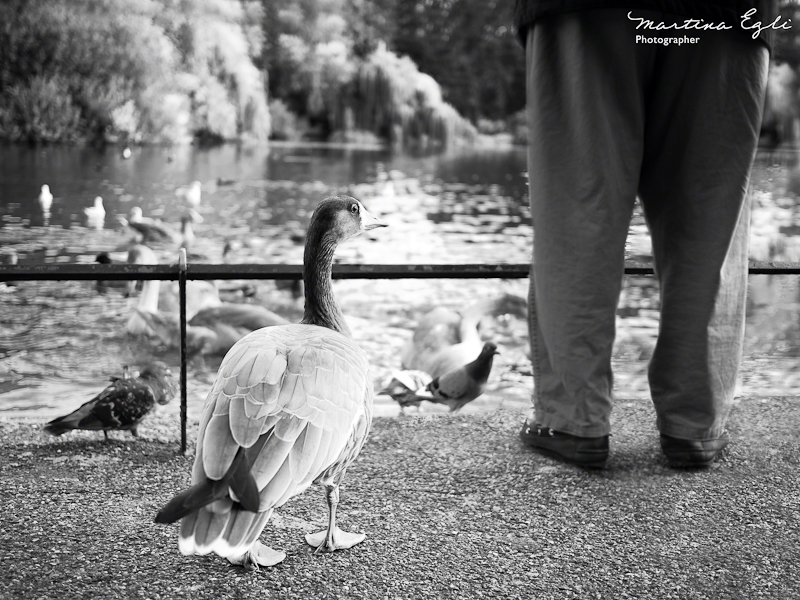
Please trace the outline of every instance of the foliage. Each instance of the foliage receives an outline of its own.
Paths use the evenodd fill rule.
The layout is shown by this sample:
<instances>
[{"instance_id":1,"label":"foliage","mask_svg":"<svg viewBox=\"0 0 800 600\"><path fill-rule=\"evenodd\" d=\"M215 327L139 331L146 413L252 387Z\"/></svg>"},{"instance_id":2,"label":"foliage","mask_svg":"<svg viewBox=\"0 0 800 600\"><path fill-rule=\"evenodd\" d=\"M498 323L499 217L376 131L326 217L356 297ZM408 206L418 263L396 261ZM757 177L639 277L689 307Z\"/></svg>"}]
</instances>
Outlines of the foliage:
<instances>
[{"instance_id":1,"label":"foliage","mask_svg":"<svg viewBox=\"0 0 800 600\"><path fill-rule=\"evenodd\" d=\"M442 86L444 99L454 105L460 113L475 121L479 118L503 119L524 107L525 100L524 67L524 56L511 21L512 2L508 0L451 0L445 1L395 0L394 9L396 27L389 45L398 53L408 55L418 66L420 70L430 75Z\"/></svg>"},{"instance_id":2,"label":"foliage","mask_svg":"<svg viewBox=\"0 0 800 600\"><path fill-rule=\"evenodd\" d=\"M288 141L298 141L302 138L308 127L307 123L290 111L284 102L280 100L273 100L269 105L269 109L271 121L271 135L272 139Z\"/></svg>"},{"instance_id":3,"label":"foliage","mask_svg":"<svg viewBox=\"0 0 800 600\"><path fill-rule=\"evenodd\" d=\"M379 36L391 34L394 1L369 2L358 0L279 0L266 10L273 20L265 29L265 60L269 73L271 95L283 100L291 111L307 118L324 139L335 133L337 139L351 139L354 131L371 132L383 138L408 145L434 143L446 145L475 137L474 128L462 118L452 106L442 100L442 89L431 76L420 71L411 59L396 55Z\"/></svg>"},{"instance_id":4,"label":"foliage","mask_svg":"<svg viewBox=\"0 0 800 600\"><path fill-rule=\"evenodd\" d=\"M52 141L73 140L78 138L81 111L73 102L67 81L60 77L35 76L27 82L13 85L9 88L0 105L0 129L10 140Z\"/></svg>"},{"instance_id":5,"label":"foliage","mask_svg":"<svg viewBox=\"0 0 800 600\"><path fill-rule=\"evenodd\" d=\"M231 0L43 0L37 2L14 0L0 4L0 90L9 90L0 94L0 137L37 141L59 139L125 137L179 141L194 133L208 133L225 139L247 133L265 139L270 128L262 75L251 59L262 52L260 2ZM27 112L20 107L21 99L32 106Z\"/></svg>"}]
</instances>

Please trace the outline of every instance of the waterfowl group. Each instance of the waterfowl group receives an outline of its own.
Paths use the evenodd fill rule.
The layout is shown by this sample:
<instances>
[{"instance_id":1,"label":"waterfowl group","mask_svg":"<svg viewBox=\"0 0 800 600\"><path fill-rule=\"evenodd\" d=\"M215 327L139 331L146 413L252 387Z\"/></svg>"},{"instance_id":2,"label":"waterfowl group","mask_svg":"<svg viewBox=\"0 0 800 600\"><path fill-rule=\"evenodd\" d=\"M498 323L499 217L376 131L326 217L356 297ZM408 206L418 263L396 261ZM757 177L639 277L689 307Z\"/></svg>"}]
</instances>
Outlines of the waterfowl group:
<instances>
[{"instance_id":1,"label":"waterfowl group","mask_svg":"<svg viewBox=\"0 0 800 600\"><path fill-rule=\"evenodd\" d=\"M373 393L367 356L354 342L332 290L331 274L334 250L339 243L360 233L386 224L368 213L359 201L343 195L322 201L312 215L304 253L305 309L301 323L263 328L240 339L225 356L208 397L200 423L191 486L168 502L155 518L162 524L182 520L178 547L183 554L205 554L213 552L249 569L278 563L286 556L256 541L273 511L314 483L324 485L329 511L328 528L305 539L320 552L348 548L362 541L365 535L344 532L335 525L340 485L347 468L361 450L371 423Z\"/></svg>"},{"instance_id":2,"label":"waterfowl group","mask_svg":"<svg viewBox=\"0 0 800 600\"><path fill-rule=\"evenodd\" d=\"M153 362L144 365L137 375L131 376L126 366L121 377L111 377L111 384L96 396L71 413L48 422L44 427L44 431L56 436L72 430L102 430L106 440L110 430L128 430L135 438L140 423L157 405L168 403L176 394L177 386L171 371L163 362Z\"/></svg>"}]
</instances>

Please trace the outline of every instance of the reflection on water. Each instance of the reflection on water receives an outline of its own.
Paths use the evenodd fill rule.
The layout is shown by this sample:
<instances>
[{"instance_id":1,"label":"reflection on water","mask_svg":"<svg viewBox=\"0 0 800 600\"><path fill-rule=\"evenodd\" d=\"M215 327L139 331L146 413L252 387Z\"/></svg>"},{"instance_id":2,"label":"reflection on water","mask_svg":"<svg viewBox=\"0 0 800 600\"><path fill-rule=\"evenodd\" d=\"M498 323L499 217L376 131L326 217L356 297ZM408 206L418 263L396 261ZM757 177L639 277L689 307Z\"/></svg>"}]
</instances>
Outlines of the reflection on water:
<instances>
[{"instance_id":1,"label":"reflection on water","mask_svg":"<svg viewBox=\"0 0 800 600\"><path fill-rule=\"evenodd\" d=\"M338 192L353 195L390 222L391 227L348 242L337 255L342 262L425 263L528 262L532 232L527 205L524 149L498 150L434 156L396 156L382 150L280 145L269 148L228 146L213 148L136 148L127 160L117 149L0 147L0 255L16 254L22 264L49 262L91 262L101 250L122 261L131 232L119 221L135 206L175 227L185 210L188 186L200 180L202 223L193 224L196 240L191 249L198 261L301 263L303 233L312 209L321 198ZM135 301L114 291L99 296L90 282L23 282L0 289L0 410L4 415L46 417L71 409L104 387L104 377L119 372L120 366L156 355L177 366L177 352L126 335L122 329ZM419 317L434 306L462 307L468 302L503 292L526 295L526 281L338 281L335 289L358 340L370 355L378 383L398 367L399 352ZM798 278L755 276L750 278L747 336L741 393L749 395L796 393L800 387L798 365ZM790 172L795 158L782 154L760 155L752 176L754 204L751 246L754 259L800 261L800 228ZM618 318L618 337L614 357L618 397L647 397L646 368L658 327L658 292L652 277L628 277ZM482 334L502 347L486 395L465 410L483 410L500 405L527 405L531 387L525 323L511 316L485 323ZM301 308L288 291L267 282L250 282L248 298L233 289L223 293L228 301L259 302L295 321ZM192 363L189 381L190 414L197 414L219 362ZM638 207L631 227L626 256L638 259L650 257L650 242ZM106 212L101 229L89 226L86 210L100 195ZM46 182L54 195L47 228L44 224L37 194ZM178 244L164 241L153 246L161 262L175 262ZM378 400L378 414L397 414L390 400ZM166 408L177 413L177 402Z\"/></svg>"}]
</instances>

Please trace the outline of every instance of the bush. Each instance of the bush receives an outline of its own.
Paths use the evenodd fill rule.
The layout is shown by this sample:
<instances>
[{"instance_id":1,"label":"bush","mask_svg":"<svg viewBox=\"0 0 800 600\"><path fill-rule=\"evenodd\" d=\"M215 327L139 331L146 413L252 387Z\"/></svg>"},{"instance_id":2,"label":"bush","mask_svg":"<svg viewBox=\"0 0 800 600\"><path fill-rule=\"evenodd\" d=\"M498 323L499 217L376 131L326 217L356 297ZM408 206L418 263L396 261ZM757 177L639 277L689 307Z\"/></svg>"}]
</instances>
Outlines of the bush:
<instances>
[{"instance_id":1,"label":"bush","mask_svg":"<svg viewBox=\"0 0 800 600\"><path fill-rule=\"evenodd\" d=\"M477 134L475 128L450 105L442 100L441 90L437 82L429 75L419 72L415 64L407 57L399 57L381 45L359 66L354 78L349 99L355 115L355 127L372 131L396 143L407 145L427 145L431 143L443 146L451 146L474 140Z\"/></svg>"},{"instance_id":2,"label":"bush","mask_svg":"<svg viewBox=\"0 0 800 600\"><path fill-rule=\"evenodd\" d=\"M269 110L271 122L271 139L289 141L297 141L301 139L308 129L308 124L291 112L283 101L279 100L275 100L269 103Z\"/></svg>"},{"instance_id":3,"label":"bush","mask_svg":"<svg viewBox=\"0 0 800 600\"><path fill-rule=\"evenodd\" d=\"M68 83L63 77L35 76L27 82L14 85L7 90L7 98L0 108L0 133L9 139L16 141L45 142L60 141L73 141L80 138L81 111L73 102Z\"/></svg>"}]
</instances>

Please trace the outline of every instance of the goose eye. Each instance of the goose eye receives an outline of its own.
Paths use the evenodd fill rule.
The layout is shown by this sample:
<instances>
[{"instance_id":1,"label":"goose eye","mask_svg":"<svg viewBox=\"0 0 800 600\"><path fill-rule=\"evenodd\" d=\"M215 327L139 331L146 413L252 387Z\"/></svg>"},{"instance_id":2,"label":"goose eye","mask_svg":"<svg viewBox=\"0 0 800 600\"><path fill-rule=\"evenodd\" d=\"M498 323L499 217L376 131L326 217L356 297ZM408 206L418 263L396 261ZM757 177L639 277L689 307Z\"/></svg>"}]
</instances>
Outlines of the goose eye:
<instances>
[{"instance_id":1,"label":"goose eye","mask_svg":"<svg viewBox=\"0 0 800 600\"><path fill-rule=\"evenodd\" d=\"M350 210L352 214L358 214L359 210L358 204L355 204L355 203L351 205Z\"/></svg>"}]
</instances>

